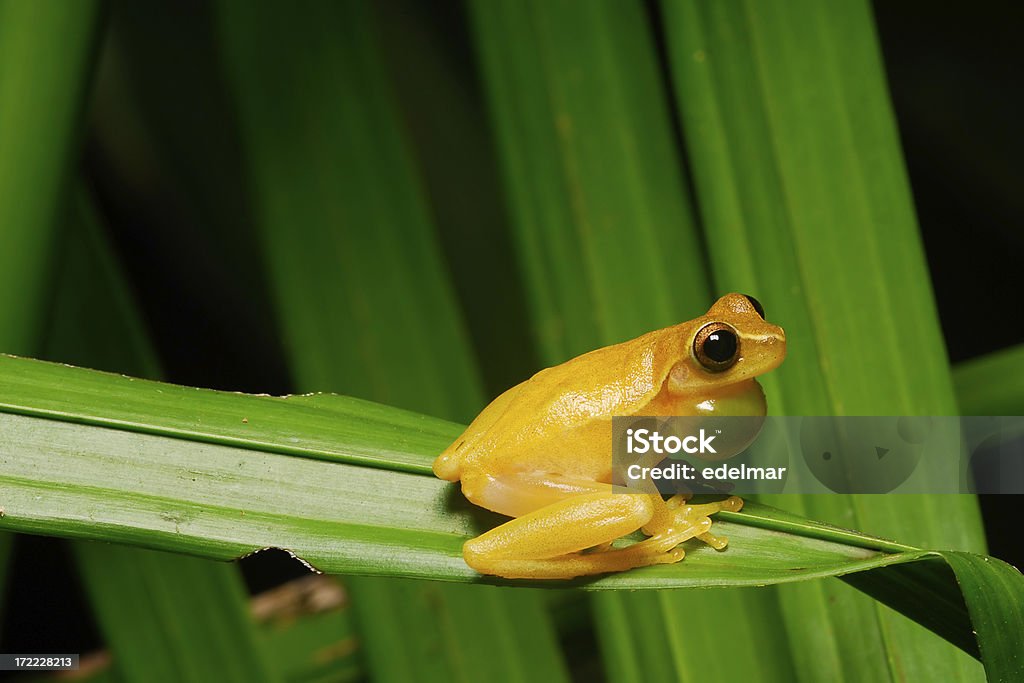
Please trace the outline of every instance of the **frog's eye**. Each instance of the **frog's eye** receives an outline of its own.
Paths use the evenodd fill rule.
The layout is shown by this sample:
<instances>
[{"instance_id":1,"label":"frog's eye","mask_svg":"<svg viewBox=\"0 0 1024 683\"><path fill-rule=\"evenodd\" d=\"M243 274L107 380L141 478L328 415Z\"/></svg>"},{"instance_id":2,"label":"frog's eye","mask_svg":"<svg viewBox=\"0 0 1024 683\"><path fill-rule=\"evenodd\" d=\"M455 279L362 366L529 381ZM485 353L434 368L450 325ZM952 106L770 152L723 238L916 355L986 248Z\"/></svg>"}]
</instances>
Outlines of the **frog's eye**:
<instances>
[{"instance_id":1,"label":"frog's eye","mask_svg":"<svg viewBox=\"0 0 1024 683\"><path fill-rule=\"evenodd\" d=\"M761 303L754 297L750 295L743 295L749 302L753 307L760 317L764 320L766 319L764 309Z\"/></svg>"},{"instance_id":2,"label":"frog's eye","mask_svg":"<svg viewBox=\"0 0 1024 683\"><path fill-rule=\"evenodd\" d=\"M712 322L701 328L696 334L693 345L693 353L700 364L710 372L721 372L733 366L738 358L739 345L737 335L734 329L727 324L719 322Z\"/></svg>"}]
</instances>

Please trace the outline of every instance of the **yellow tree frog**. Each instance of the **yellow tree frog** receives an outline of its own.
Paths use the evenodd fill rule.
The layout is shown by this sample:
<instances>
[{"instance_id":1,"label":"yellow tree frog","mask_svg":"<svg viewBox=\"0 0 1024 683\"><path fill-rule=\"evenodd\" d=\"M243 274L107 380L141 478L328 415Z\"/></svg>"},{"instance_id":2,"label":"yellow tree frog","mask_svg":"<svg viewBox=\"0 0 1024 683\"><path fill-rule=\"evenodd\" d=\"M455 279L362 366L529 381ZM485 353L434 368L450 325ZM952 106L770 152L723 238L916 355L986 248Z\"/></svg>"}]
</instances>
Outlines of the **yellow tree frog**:
<instances>
[{"instance_id":1,"label":"yellow tree frog","mask_svg":"<svg viewBox=\"0 0 1024 683\"><path fill-rule=\"evenodd\" d=\"M563 579L682 560L684 553L679 543L695 537L720 550L728 541L710 534L712 513L742 508L738 497L701 505L690 504L684 495L664 500L659 493L613 493L611 417L622 415L765 415L765 395L754 377L777 367L785 358L785 331L765 321L762 306L752 297L730 293L717 301L704 316L591 352L544 370L500 395L476 417L462 435L436 458L432 471L443 480L461 481L463 494L476 505L515 518L463 544L463 557L477 572L512 578ZM619 549L612 541L640 529L650 538Z\"/></svg>"}]
</instances>

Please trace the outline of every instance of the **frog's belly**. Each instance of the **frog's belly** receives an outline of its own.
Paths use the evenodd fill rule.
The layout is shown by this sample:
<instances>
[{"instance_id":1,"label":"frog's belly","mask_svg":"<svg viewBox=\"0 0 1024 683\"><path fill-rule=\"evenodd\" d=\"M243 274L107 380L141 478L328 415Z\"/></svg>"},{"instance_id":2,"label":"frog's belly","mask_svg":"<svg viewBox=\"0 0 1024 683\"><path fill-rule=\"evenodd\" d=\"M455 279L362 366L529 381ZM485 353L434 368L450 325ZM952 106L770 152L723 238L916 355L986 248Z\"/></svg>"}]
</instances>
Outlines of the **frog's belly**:
<instances>
[{"instance_id":1,"label":"frog's belly","mask_svg":"<svg viewBox=\"0 0 1024 683\"><path fill-rule=\"evenodd\" d=\"M563 475L534 471L505 472L498 474L472 471L464 474L462 480L462 490L467 499L477 505L508 516L518 517L568 498L591 493L611 493L611 484L585 479L579 479Z\"/></svg>"}]
</instances>

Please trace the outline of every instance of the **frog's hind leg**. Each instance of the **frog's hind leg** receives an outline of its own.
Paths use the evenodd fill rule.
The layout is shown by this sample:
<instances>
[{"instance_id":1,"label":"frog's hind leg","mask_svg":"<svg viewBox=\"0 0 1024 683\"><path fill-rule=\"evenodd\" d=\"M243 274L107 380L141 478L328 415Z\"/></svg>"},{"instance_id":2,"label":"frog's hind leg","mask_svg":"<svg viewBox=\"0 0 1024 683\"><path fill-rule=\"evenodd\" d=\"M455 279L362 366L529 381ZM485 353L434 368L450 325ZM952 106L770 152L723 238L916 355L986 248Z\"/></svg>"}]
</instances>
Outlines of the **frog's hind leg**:
<instances>
[{"instance_id":1,"label":"frog's hind leg","mask_svg":"<svg viewBox=\"0 0 1024 683\"><path fill-rule=\"evenodd\" d=\"M683 549L675 547L683 541L708 531L711 522L706 517L664 529L651 538L624 548L585 553L580 551L597 546L608 548L611 541L646 525L665 506L660 496L604 492L571 496L514 519L467 542L462 549L467 564L479 572L511 578L557 579L617 571L646 565L678 562L683 556Z\"/></svg>"}]
</instances>

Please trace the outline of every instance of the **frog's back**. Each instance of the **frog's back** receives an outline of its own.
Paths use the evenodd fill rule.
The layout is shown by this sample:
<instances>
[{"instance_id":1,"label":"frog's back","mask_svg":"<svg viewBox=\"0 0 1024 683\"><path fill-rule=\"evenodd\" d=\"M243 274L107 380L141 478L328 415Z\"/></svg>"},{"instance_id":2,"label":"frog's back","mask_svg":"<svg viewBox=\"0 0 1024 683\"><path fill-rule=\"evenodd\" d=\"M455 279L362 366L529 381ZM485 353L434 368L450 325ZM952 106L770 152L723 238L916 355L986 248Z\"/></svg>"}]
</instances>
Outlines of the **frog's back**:
<instances>
[{"instance_id":1,"label":"frog's back","mask_svg":"<svg viewBox=\"0 0 1024 683\"><path fill-rule=\"evenodd\" d=\"M581 432L599 428L605 433L604 423L610 423L611 416L632 414L647 404L659 390L678 353L677 346L683 324L656 331L617 345L601 348L539 372L529 379L503 393L484 409L461 436L438 457L434 465L435 475L450 481L458 480L463 469L492 458L524 462L553 455L582 436Z\"/></svg>"}]
</instances>

